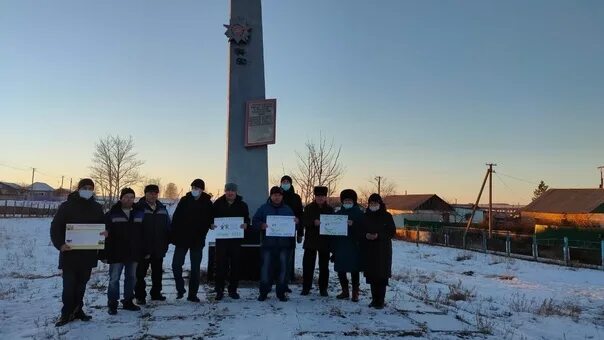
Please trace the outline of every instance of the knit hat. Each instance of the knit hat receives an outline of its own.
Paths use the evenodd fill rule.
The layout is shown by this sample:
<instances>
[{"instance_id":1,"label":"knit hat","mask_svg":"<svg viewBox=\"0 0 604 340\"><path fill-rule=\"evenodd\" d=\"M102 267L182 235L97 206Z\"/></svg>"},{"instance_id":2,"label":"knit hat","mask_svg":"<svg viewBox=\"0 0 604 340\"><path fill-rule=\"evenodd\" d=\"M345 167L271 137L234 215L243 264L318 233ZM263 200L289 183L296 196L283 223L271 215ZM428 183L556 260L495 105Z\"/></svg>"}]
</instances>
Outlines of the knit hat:
<instances>
[{"instance_id":1,"label":"knit hat","mask_svg":"<svg viewBox=\"0 0 604 340\"><path fill-rule=\"evenodd\" d=\"M237 184L233 183L227 183L226 185L225 183L224 191L231 191L236 192L238 191L238 187Z\"/></svg>"},{"instance_id":2,"label":"knit hat","mask_svg":"<svg viewBox=\"0 0 604 340\"><path fill-rule=\"evenodd\" d=\"M357 201L357 195L355 191L351 189L344 189L340 194L340 201L342 202L346 199L351 199L355 204Z\"/></svg>"},{"instance_id":3,"label":"knit hat","mask_svg":"<svg viewBox=\"0 0 604 340\"><path fill-rule=\"evenodd\" d=\"M290 176L286 175L281 178L281 183L285 181L288 181L289 183L293 183L292 178Z\"/></svg>"},{"instance_id":4,"label":"knit hat","mask_svg":"<svg viewBox=\"0 0 604 340\"><path fill-rule=\"evenodd\" d=\"M283 191L280 187L276 186L273 186L270 190L270 195L276 194L280 194L283 195Z\"/></svg>"},{"instance_id":5,"label":"knit hat","mask_svg":"<svg viewBox=\"0 0 604 340\"><path fill-rule=\"evenodd\" d=\"M133 189L127 187L122 189L120 195L120 199L122 199L126 194L130 194L135 195L135 193Z\"/></svg>"},{"instance_id":6,"label":"knit hat","mask_svg":"<svg viewBox=\"0 0 604 340\"><path fill-rule=\"evenodd\" d=\"M78 190L85 186L89 185L93 187L94 189L94 183L92 179L88 178L84 178L79 181L77 186Z\"/></svg>"},{"instance_id":7,"label":"knit hat","mask_svg":"<svg viewBox=\"0 0 604 340\"><path fill-rule=\"evenodd\" d=\"M205 182L201 179L196 179L191 183L191 187L195 187L201 189L201 190L205 190Z\"/></svg>"},{"instance_id":8,"label":"knit hat","mask_svg":"<svg viewBox=\"0 0 604 340\"><path fill-rule=\"evenodd\" d=\"M154 184L150 184L150 185L145 186L144 191L145 194L149 192L154 193L159 193L159 188L158 186Z\"/></svg>"},{"instance_id":9,"label":"knit hat","mask_svg":"<svg viewBox=\"0 0 604 340\"><path fill-rule=\"evenodd\" d=\"M313 191L315 196L327 196L328 192L328 188L324 186L316 186Z\"/></svg>"}]
</instances>

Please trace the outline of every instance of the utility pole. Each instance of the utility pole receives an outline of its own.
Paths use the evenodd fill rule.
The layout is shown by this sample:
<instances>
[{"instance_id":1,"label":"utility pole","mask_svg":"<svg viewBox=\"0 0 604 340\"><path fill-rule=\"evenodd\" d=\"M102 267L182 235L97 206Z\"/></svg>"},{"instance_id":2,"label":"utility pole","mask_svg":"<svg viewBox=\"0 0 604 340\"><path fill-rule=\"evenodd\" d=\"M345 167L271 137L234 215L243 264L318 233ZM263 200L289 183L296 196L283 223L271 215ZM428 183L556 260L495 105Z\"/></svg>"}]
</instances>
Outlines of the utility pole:
<instances>
[{"instance_id":1,"label":"utility pole","mask_svg":"<svg viewBox=\"0 0 604 340\"><path fill-rule=\"evenodd\" d=\"M381 195L381 184L382 176L376 176L375 179L377 181L378 195Z\"/></svg>"},{"instance_id":2,"label":"utility pole","mask_svg":"<svg viewBox=\"0 0 604 340\"><path fill-rule=\"evenodd\" d=\"M597 168L600 170L601 180L599 188L602 189L604 189L604 166L601 166Z\"/></svg>"},{"instance_id":3,"label":"utility pole","mask_svg":"<svg viewBox=\"0 0 604 340\"><path fill-rule=\"evenodd\" d=\"M63 189L64 177L63 175L61 181L60 189Z\"/></svg>"},{"instance_id":4,"label":"utility pole","mask_svg":"<svg viewBox=\"0 0 604 340\"><path fill-rule=\"evenodd\" d=\"M30 198L33 199L33 193L32 195L33 190L33 187L35 175L36 168L32 168L32 175L30 191Z\"/></svg>"},{"instance_id":5,"label":"utility pole","mask_svg":"<svg viewBox=\"0 0 604 340\"><path fill-rule=\"evenodd\" d=\"M73 187L72 184L72 182L73 178L70 178L70 184L69 191L71 192Z\"/></svg>"},{"instance_id":6,"label":"utility pole","mask_svg":"<svg viewBox=\"0 0 604 340\"><path fill-rule=\"evenodd\" d=\"M488 175L489 173L489 238L491 238L492 234L493 217L492 214L492 189L493 166L496 166L497 164L492 163L488 163L485 165L489 166Z\"/></svg>"},{"instance_id":7,"label":"utility pole","mask_svg":"<svg viewBox=\"0 0 604 340\"><path fill-rule=\"evenodd\" d=\"M493 163L488 163L489 168L488 168L482 183L478 196L474 205L464 233L464 240L471 225L476 211L478 207L484 188L488 179L490 179L489 190L489 237L491 236L492 224L492 167L497 165Z\"/></svg>"}]
</instances>

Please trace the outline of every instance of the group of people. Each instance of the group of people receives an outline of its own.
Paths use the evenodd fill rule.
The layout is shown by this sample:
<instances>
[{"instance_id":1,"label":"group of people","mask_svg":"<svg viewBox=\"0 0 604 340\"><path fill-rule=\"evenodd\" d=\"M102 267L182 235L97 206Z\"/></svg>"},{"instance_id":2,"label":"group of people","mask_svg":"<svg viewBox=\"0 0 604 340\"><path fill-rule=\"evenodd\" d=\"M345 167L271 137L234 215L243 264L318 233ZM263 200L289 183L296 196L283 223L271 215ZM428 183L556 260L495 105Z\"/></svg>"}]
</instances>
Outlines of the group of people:
<instances>
[{"instance_id":1,"label":"group of people","mask_svg":"<svg viewBox=\"0 0 604 340\"><path fill-rule=\"evenodd\" d=\"M191 184L191 190L179 201L171 219L165 205L158 200L159 187L151 183L144 188L144 196L135 203L135 192L130 188L121 189L119 201L106 213L94 197L94 182L90 179L79 180L78 187L59 208L51 224L50 234L53 245L60 251L59 266L63 273L62 311L55 326L62 326L74 320L88 321L92 318L83 311L83 299L92 268L96 267L98 259L109 264L108 314L117 315L120 295L120 279L124 271L122 309L136 311L146 303L147 293L145 278L150 266L152 284L149 294L151 300L167 300L162 293L163 260L171 243L175 246L171 265L178 299L182 299L187 293L187 300L198 303L201 259L207 233L216 227L213 219L223 217L240 217L243 221L240 227L245 231L255 231L261 234L261 266L258 301L265 301L275 282L277 298L281 301L288 301L290 270L293 266L295 244L304 242L302 296L310 294L318 254L319 270L319 291L321 296L328 296L329 261L333 261L342 290L335 298L359 301L360 275L362 271L370 287L372 300L369 306L379 309L383 308L386 290L391 273L392 251L391 240L396 232L394 222L378 193L370 195L366 210L359 205L356 192L349 188L340 193L341 208L335 209L327 203L328 187L314 187L314 200L305 207L293 186L291 177L283 176L280 185L271 188L266 203L259 207L251 219L248 207L241 196L235 183L226 183L223 195L212 203L210 195L204 192L205 182L196 178ZM223 300L226 287L230 298L239 300L238 288L242 239L217 239L215 245L215 301ZM103 250L73 250L65 241L66 224L105 224L105 246ZM291 237L266 236L267 216L290 216L295 220L296 230ZM347 236L329 236L320 234L321 216L330 214L347 215ZM192 266L186 291L182 270L187 252ZM225 287L228 276L229 286Z\"/></svg>"}]
</instances>

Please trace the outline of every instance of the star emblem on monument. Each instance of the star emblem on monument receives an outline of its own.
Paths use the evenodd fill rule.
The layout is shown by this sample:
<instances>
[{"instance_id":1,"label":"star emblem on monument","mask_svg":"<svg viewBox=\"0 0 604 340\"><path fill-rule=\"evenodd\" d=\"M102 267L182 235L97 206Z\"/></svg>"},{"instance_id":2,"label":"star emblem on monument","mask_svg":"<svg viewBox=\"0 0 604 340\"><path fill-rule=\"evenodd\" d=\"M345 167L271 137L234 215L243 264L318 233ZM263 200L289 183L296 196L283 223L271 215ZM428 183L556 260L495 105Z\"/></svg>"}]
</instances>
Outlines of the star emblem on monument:
<instances>
[{"instance_id":1,"label":"star emblem on monument","mask_svg":"<svg viewBox=\"0 0 604 340\"><path fill-rule=\"evenodd\" d=\"M235 19L231 21L229 25L222 25L227 29L225 33L229 40L238 44L243 43L247 43L249 39L250 35L251 28L244 19L240 18Z\"/></svg>"}]
</instances>

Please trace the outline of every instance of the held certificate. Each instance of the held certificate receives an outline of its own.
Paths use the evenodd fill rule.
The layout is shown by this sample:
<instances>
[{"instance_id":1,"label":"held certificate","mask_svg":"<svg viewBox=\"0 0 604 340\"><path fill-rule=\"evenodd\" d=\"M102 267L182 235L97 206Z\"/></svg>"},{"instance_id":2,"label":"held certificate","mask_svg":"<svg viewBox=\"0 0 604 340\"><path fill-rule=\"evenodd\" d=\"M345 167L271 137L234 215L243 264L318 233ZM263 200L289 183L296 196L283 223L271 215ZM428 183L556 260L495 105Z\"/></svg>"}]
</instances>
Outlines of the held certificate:
<instances>
[{"instance_id":1,"label":"held certificate","mask_svg":"<svg viewBox=\"0 0 604 340\"><path fill-rule=\"evenodd\" d=\"M65 243L70 246L74 250L95 250L104 249L105 243L105 237L99 234L106 230L104 224L66 224Z\"/></svg>"}]
</instances>

